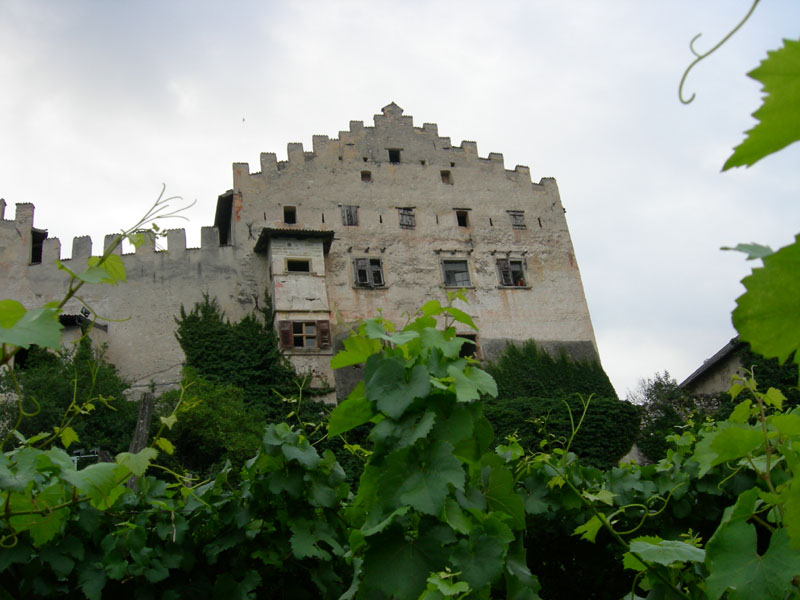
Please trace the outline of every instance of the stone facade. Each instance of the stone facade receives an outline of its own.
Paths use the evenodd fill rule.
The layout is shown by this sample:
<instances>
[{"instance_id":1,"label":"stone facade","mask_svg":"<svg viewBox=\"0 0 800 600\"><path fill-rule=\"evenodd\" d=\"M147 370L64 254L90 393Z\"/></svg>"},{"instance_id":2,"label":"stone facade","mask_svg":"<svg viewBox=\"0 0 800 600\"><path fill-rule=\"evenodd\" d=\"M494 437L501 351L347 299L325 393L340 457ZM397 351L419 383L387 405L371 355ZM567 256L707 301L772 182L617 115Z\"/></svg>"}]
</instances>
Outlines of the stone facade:
<instances>
[{"instance_id":1,"label":"stone facade","mask_svg":"<svg viewBox=\"0 0 800 600\"><path fill-rule=\"evenodd\" d=\"M177 381L183 355L174 337L174 318L181 304L190 307L206 293L215 297L229 318L239 319L270 295L275 315L275 325L286 354L298 368L347 389L352 373L330 371L328 361L353 322L380 314L400 324L429 298L445 301L447 291L465 288L468 305L459 307L473 315L479 330L476 340L478 358L492 358L508 343L532 339L553 353L563 349L578 359L597 359L596 342L556 181L547 177L533 184L527 166L506 170L501 153L480 158L474 141L455 146L430 123L416 128L398 105L390 104L374 117L374 128L355 120L337 139L314 135L312 153L296 143L288 144L287 161L278 161L274 153L262 153L259 173L244 163L233 164L233 188L219 197L214 227L203 228L201 249L187 249L183 230L168 231L166 251L156 250L152 243L124 257L129 283L118 287L92 286L83 297L100 315L112 319L105 334L109 359L141 387L168 385ZM33 226L33 205L18 204L14 220L3 220L4 202L0 201L0 297L17 298L28 306L39 305L63 294L64 278L53 262L60 254L60 242ZM91 251L91 239L75 238L70 263L84 264ZM67 307L67 312L79 314L78 302Z\"/></svg>"}]
</instances>

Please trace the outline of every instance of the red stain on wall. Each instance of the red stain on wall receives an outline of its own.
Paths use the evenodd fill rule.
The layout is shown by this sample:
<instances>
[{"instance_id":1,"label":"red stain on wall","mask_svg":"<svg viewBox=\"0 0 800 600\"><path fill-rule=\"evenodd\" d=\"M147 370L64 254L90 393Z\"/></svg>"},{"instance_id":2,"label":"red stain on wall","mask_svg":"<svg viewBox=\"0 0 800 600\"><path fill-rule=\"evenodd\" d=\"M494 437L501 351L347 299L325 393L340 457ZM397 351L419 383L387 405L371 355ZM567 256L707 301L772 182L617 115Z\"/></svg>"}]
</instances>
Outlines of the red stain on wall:
<instances>
[{"instance_id":1,"label":"red stain on wall","mask_svg":"<svg viewBox=\"0 0 800 600\"><path fill-rule=\"evenodd\" d=\"M234 194L234 206L233 208L234 218L238 223L241 219L240 215L243 205L242 198L240 194Z\"/></svg>"}]
</instances>

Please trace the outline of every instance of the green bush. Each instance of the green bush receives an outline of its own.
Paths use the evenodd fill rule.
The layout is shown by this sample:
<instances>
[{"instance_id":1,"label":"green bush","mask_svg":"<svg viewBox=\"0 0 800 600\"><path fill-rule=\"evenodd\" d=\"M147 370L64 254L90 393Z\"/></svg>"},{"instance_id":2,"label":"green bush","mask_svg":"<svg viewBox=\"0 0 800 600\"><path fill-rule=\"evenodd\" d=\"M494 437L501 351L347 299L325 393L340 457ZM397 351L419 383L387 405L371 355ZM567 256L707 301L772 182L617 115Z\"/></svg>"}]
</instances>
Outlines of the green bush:
<instances>
[{"instance_id":1,"label":"green bush","mask_svg":"<svg viewBox=\"0 0 800 600\"><path fill-rule=\"evenodd\" d=\"M58 354L33 346L29 350L23 367L14 371L22 392L23 405L30 413L38 403L39 410L35 417L22 419L18 429L26 438L43 431L52 433L61 423L67 409L74 399L80 404L90 399L95 408L71 422L71 426L80 439L71 449L78 447L88 449L97 448L112 455L127 450L136 424L138 405L125 399L123 394L129 385L118 375L114 366L105 361L102 350L94 350L88 338L84 338L71 353L66 350ZM6 426L13 426L16 420L16 404L3 403L0 407L0 418ZM1 391L10 392L16 389L9 374L5 374L0 385ZM97 400L101 395L105 402Z\"/></svg>"},{"instance_id":2,"label":"green bush","mask_svg":"<svg viewBox=\"0 0 800 600\"><path fill-rule=\"evenodd\" d=\"M542 441L559 444L566 443L572 431L571 413L576 427L583 409L580 397L574 396L569 398L559 399L543 398L483 399L484 414L494 428L496 440L502 444L508 435L516 435L522 448L533 452L537 451ZM612 468L630 449L634 434L639 428L640 410L630 403L612 398L593 398L589 402L589 407L582 425L570 449L579 456L585 464L599 468Z\"/></svg>"},{"instance_id":3,"label":"green bush","mask_svg":"<svg viewBox=\"0 0 800 600\"><path fill-rule=\"evenodd\" d=\"M617 394L599 362L574 362L563 352L557 359L537 348L534 340L530 340L521 345L508 344L504 351L496 361L487 365L486 370L497 380L498 390L498 399L529 398L556 398L568 396L574 393L587 397L591 395L606 398L617 398Z\"/></svg>"}]
</instances>

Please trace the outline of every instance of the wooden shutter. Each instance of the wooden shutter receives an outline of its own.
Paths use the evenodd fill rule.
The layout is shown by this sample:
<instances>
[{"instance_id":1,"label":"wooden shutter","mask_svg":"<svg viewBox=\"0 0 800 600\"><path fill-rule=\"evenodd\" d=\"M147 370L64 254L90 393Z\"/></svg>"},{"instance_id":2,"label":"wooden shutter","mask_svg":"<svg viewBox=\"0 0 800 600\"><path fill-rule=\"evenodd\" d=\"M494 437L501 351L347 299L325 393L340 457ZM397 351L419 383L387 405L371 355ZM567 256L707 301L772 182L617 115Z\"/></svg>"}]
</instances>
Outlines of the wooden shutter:
<instances>
[{"instance_id":1,"label":"wooden shutter","mask_svg":"<svg viewBox=\"0 0 800 600\"><path fill-rule=\"evenodd\" d=\"M384 284L382 269L382 263L380 259L370 259L371 282L372 286L383 286Z\"/></svg>"},{"instance_id":2,"label":"wooden shutter","mask_svg":"<svg viewBox=\"0 0 800 600\"><path fill-rule=\"evenodd\" d=\"M509 259L497 259L496 263L498 271L500 277L501 285L506 286L513 286L513 281L510 269Z\"/></svg>"},{"instance_id":3,"label":"wooden shutter","mask_svg":"<svg viewBox=\"0 0 800 600\"><path fill-rule=\"evenodd\" d=\"M328 347L331 345L330 334L330 324L328 320L317 320L316 323L317 335L318 347Z\"/></svg>"},{"instance_id":4,"label":"wooden shutter","mask_svg":"<svg viewBox=\"0 0 800 600\"><path fill-rule=\"evenodd\" d=\"M278 322L278 327L279 337L281 348L286 349L293 347L292 328L292 322L287 320L283 320Z\"/></svg>"}]
</instances>

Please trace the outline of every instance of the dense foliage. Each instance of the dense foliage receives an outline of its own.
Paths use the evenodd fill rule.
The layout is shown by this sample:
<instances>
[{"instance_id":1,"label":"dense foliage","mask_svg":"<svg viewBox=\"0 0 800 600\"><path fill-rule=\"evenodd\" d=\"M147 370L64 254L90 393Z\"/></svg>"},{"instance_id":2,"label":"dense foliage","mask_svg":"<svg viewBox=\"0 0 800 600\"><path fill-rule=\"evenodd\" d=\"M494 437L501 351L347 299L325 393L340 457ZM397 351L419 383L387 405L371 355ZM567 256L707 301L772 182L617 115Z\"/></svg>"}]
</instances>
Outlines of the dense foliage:
<instances>
[{"instance_id":1,"label":"dense foliage","mask_svg":"<svg viewBox=\"0 0 800 600\"><path fill-rule=\"evenodd\" d=\"M527 398L509 399L487 398L483 400L483 412L493 427L497 440L504 440L510 435L515 436L522 447L527 451L536 451L544 440L553 445L566 443L575 427L574 416L581 413L583 399L576 395L569 398L554 399L546 398ZM609 468L617 465L619 461L631 448L633 434L638 430L641 410L627 402L605 398L591 398L583 423L573 442L572 449L585 464L600 468Z\"/></svg>"},{"instance_id":2,"label":"dense foliage","mask_svg":"<svg viewBox=\"0 0 800 600\"><path fill-rule=\"evenodd\" d=\"M617 398L616 393L601 365L595 361L572 361L564 352L556 359L537 347L534 340L530 340L521 345L509 344L495 362L489 364L486 369L498 383L498 399L533 398L560 398L578 394L586 397L593 395L603 398Z\"/></svg>"},{"instance_id":3,"label":"dense foliage","mask_svg":"<svg viewBox=\"0 0 800 600\"><path fill-rule=\"evenodd\" d=\"M28 412L37 414L21 420L17 428L24 436L31 436L41 431L52 431L59 426L73 400L83 401L97 399L71 424L85 450L98 449L112 456L127 449L136 424L137 406L123 396L129 385L118 375L114 366L105 361L102 351L93 348L88 337L84 337L76 346L58 353L34 346L28 351L24 368L5 373L0 379L0 391L13 393L16 389L14 377L21 388L23 404ZM16 423L17 409L14 403L0 403L0 421L6 431Z\"/></svg>"}]
</instances>

